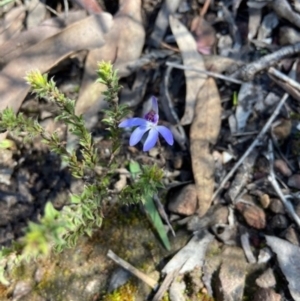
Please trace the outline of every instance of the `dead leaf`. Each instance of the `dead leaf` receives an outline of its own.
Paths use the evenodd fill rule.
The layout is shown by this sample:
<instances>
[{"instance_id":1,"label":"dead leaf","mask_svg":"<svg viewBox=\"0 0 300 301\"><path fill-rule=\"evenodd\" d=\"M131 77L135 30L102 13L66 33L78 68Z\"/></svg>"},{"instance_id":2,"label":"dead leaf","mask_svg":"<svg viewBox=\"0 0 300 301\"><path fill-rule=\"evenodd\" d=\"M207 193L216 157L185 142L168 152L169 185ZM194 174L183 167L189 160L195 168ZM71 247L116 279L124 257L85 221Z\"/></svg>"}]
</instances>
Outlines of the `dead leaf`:
<instances>
[{"instance_id":1,"label":"dead leaf","mask_svg":"<svg viewBox=\"0 0 300 301\"><path fill-rule=\"evenodd\" d=\"M84 114L84 117L87 123L86 125L89 129L94 125L96 118L93 120L99 110L104 107L103 97L102 93L106 88L103 84L95 83L97 76L95 71L97 66L97 63L102 60L113 62L116 69L118 69L118 65L121 64L128 63L136 59L140 56L144 44L145 34L145 30L142 23L141 10L141 0L124 0L121 4L119 12L114 16L113 25L109 32L105 36L105 45L99 49L95 49L89 52L86 61L84 73L79 96L76 105L76 114ZM130 74L129 70L127 74L119 73L117 74L121 77Z\"/></svg>"},{"instance_id":2,"label":"dead leaf","mask_svg":"<svg viewBox=\"0 0 300 301\"><path fill-rule=\"evenodd\" d=\"M110 14L93 15L87 18L70 26L58 34L31 47L20 56L8 64L0 73L0 92L1 96L0 107L0 112L7 107L11 107L17 113L22 102L29 90L29 87L24 78L27 72L33 69L38 69L43 73L47 71L72 53L80 50L94 48L104 44L105 42L103 37L105 32L107 32L112 22L112 18Z\"/></svg>"},{"instance_id":3,"label":"dead leaf","mask_svg":"<svg viewBox=\"0 0 300 301\"><path fill-rule=\"evenodd\" d=\"M60 32L62 28L73 23L78 21L86 17L86 11L81 10L74 12L70 12L66 21L63 20L61 16L54 18L48 19L44 22L38 26L32 28L26 31L22 32L2 45L0 47L0 65L6 64L11 60L20 55L26 49L33 45L46 39Z\"/></svg>"},{"instance_id":4,"label":"dead leaf","mask_svg":"<svg viewBox=\"0 0 300 301\"><path fill-rule=\"evenodd\" d=\"M205 70L205 66L204 61L201 54L197 51L197 47L196 42L192 35L184 25L178 20L172 16L170 16L170 24L172 32L180 49L184 65L191 66L201 70ZM192 122L194 115L196 99L199 91L204 84L207 77L206 75L203 75L191 70L185 70L186 88L185 110L184 115L181 120L181 124L184 125L190 124Z\"/></svg>"},{"instance_id":5,"label":"dead leaf","mask_svg":"<svg viewBox=\"0 0 300 301\"><path fill-rule=\"evenodd\" d=\"M0 34L0 44L2 44L7 41L9 40L19 32L20 32L23 27L23 25L24 19L26 15L25 6L21 5L10 10L5 16L0 25L1 25Z\"/></svg>"},{"instance_id":6,"label":"dead leaf","mask_svg":"<svg viewBox=\"0 0 300 301\"><path fill-rule=\"evenodd\" d=\"M300 289L299 285L300 273L300 248L282 239L272 236L266 236L266 241L268 246L271 247L272 251L276 253L278 262L281 269L289 284L288 283L289 290L294 300L299 301L300 299Z\"/></svg>"},{"instance_id":7,"label":"dead leaf","mask_svg":"<svg viewBox=\"0 0 300 301\"><path fill-rule=\"evenodd\" d=\"M206 55L211 54L213 48L216 42L216 34L215 30L203 17L199 16L198 16L193 19L191 26L191 32L195 34L197 45L197 50L201 53Z\"/></svg>"},{"instance_id":8,"label":"dead leaf","mask_svg":"<svg viewBox=\"0 0 300 301\"><path fill-rule=\"evenodd\" d=\"M164 37L169 25L169 16L176 12L180 4L181 0L168 0L164 1L155 21L154 29L150 37L150 44L156 47L159 47Z\"/></svg>"},{"instance_id":9,"label":"dead leaf","mask_svg":"<svg viewBox=\"0 0 300 301\"><path fill-rule=\"evenodd\" d=\"M214 79L212 78L208 78L199 93L195 109L195 115L190 130L191 152L193 172L197 189L198 205L198 212L199 216L203 216L206 213L210 206L214 188L214 160L210 150L210 146L216 143L219 134L221 122L221 104L219 92Z\"/></svg>"}]
</instances>

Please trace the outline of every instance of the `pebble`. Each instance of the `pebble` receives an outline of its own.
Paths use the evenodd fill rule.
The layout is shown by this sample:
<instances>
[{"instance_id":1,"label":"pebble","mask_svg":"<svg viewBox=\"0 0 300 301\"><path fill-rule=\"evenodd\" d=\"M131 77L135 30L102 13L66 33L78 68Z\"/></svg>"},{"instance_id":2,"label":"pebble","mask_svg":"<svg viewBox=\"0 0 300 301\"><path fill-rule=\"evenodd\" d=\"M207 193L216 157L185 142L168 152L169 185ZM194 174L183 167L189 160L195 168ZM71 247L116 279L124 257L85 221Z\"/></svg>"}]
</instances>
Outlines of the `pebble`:
<instances>
[{"instance_id":1,"label":"pebble","mask_svg":"<svg viewBox=\"0 0 300 301\"><path fill-rule=\"evenodd\" d=\"M283 214L285 213L285 209L283 203L278 199L271 199L270 207L269 207L272 212L277 214L281 213L279 214Z\"/></svg>"},{"instance_id":2,"label":"pebble","mask_svg":"<svg viewBox=\"0 0 300 301\"><path fill-rule=\"evenodd\" d=\"M256 279L256 281L255 281L258 286L262 288L268 288L275 287L276 283L276 281L273 270L270 268L268 268L263 274Z\"/></svg>"},{"instance_id":3,"label":"pebble","mask_svg":"<svg viewBox=\"0 0 300 301\"><path fill-rule=\"evenodd\" d=\"M288 240L291 243L295 245L300 246L300 239L296 229L292 226L290 227L289 227L285 230L283 235L287 241Z\"/></svg>"},{"instance_id":4,"label":"pebble","mask_svg":"<svg viewBox=\"0 0 300 301\"><path fill-rule=\"evenodd\" d=\"M300 189L300 174L294 174L290 176L288 180L288 186L292 188Z\"/></svg>"},{"instance_id":5,"label":"pebble","mask_svg":"<svg viewBox=\"0 0 300 301\"><path fill-rule=\"evenodd\" d=\"M270 198L268 194L264 194L259 197L260 201L261 204L263 208L268 208L270 204Z\"/></svg>"},{"instance_id":6,"label":"pebble","mask_svg":"<svg viewBox=\"0 0 300 301\"><path fill-rule=\"evenodd\" d=\"M173 197L173 198L169 203L168 208L171 212L187 216L192 215L196 212L197 206L197 197L196 188L194 184L190 184L185 186Z\"/></svg>"},{"instance_id":7,"label":"pebble","mask_svg":"<svg viewBox=\"0 0 300 301\"><path fill-rule=\"evenodd\" d=\"M15 289L14 287L13 297L12 301L17 301L21 299L21 298L25 296L29 293L31 292L32 288L32 282L26 281L18 281L16 284Z\"/></svg>"},{"instance_id":8,"label":"pebble","mask_svg":"<svg viewBox=\"0 0 300 301\"><path fill-rule=\"evenodd\" d=\"M275 171L276 171L280 173L284 176L286 177L290 177L292 174L292 173L291 169L290 169L285 161L280 159L278 159L274 161L274 167Z\"/></svg>"},{"instance_id":9,"label":"pebble","mask_svg":"<svg viewBox=\"0 0 300 301\"><path fill-rule=\"evenodd\" d=\"M273 289L267 288L261 288L257 290L254 296L253 301L281 301L281 295L276 293Z\"/></svg>"},{"instance_id":10,"label":"pebble","mask_svg":"<svg viewBox=\"0 0 300 301\"><path fill-rule=\"evenodd\" d=\"M287 228L289 224L288 220L286 216L281 214L277 214L271 219L270 224L271 228L276 229L285 229Z\"/></svg>"},{"instance_id":11,"label":"pebble","mask_svg":"<svg viewBox=\"0 0 300 301\"><path fill-rule=\"evenodd\" d=\"M235 207L241 213L245 220L248 225L252 227L257 229L261 229L265 228L266 224L266 219L265 212L259 207L254 204L252 205L241 202L238 202Z\"/></svg>"}]
</instances>

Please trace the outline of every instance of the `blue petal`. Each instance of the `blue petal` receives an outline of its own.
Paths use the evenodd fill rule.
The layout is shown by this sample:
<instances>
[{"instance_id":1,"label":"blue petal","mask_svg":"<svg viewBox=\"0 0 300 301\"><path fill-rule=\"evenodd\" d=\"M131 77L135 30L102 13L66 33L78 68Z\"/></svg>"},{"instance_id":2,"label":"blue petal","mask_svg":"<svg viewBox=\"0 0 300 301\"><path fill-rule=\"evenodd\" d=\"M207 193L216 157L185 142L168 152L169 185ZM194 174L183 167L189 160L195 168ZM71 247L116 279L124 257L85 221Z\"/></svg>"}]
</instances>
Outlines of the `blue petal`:
<instances>
[{"instance_id":1,"label":"blue petal","mask_svg":"<svg viewBox=\"0 0 300 301\"><path fill-rule=\"evenodd\" d=\"M152 108L155 113L158 114L158 102L156 97L154 96L152 96Z\"/></svg>"},{"instance_id":2,"label":"blue petal","mask_svg":"<svg viewBox=\"0 0 300 301\"><path fill-rule=\"evenodd\" d=\"M149 129L150 128L144 127L139 127L135 129L132 133L130 137L130 141L129 142L130 146L134 146L135 145L141 140L143 136Z\"/></svg>"},{"instance_id":3,"label":"blue petal","mask_svg":"<svg viewBox=\"0 0 300 301\"><path fill-rule=\"evenodd\" d=\"M156 128L158 131L163 137L169 145L173 145L174 141L172 132L166 127L164 126L157 126Z\"/></svg>"},{"instance_id":4,"label":"blue petal","mask_svg":"<svg viewBox=\"0 0 300 301\"><path fill-rule=\"evenodd\" d=\"M147 151L154 147L157 142L158 138L158 130L157 132L156 128L152 128L149 132L148 136L144 144L143 151Z\"/></svg>"},{"instance_id":5,"label":"blue petal","mask_svg":"<svg viewBox=\"0 0 300 301\"><path fill-rule=\"evenodd\" d=\"M140 118L131 118L127 119L121 122L118 127L121 128L129 127L140 126L146 126L148 123L148 121L144 119Z\"/></svg>"}]
</instances>

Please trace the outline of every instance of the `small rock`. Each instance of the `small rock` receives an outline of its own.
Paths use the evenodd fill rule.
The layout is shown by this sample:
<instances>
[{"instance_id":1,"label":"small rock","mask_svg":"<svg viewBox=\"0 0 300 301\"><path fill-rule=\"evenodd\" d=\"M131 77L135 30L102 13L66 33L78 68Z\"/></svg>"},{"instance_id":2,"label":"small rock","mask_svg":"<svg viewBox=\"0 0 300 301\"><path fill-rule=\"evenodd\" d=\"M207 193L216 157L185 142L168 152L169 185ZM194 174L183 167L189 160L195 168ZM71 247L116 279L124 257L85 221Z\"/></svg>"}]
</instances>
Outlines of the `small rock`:
<instances>
[{"instance_id":1,"label":"small rock","mask_svg":"<svg viewBox=\"0 0 300 301\"><path fill-rule=\"evenodd\" d=\"M196 189L194 184L190 184L185 186L173 197L173 198L169 203L168 208L171 212L189 216L190 215L194 214L197 208L197 196Z\"/></svg>"},{"instance_id":2,"label":"small rock","mask_svg":"<svg viewBox=\"0 0 300 301\"><path fill-rule=\"evenodd\" d=\"M269 249L271 248L266 247L262 249L261 249L259 253L258 259L258 263L260 264L262 263L266 263L272 258L273 254L271 250Z\"/></svg>"},{"instance_id":3,"label":"small rock","mask_svg":"<svg viewBox=\"0 0 300 301\"><path fill-rule=\"evenodd\" d=\"M276 214L271 220L270 223L270 227L273 229L285 229L287 228L289 223L288 220L285 215L280 214Z\"/></svg>"},{"instance_id":4,"label":"small rock","mask_svg":"<svg viewBox=\"0 0 300 301\"><path fill-rule=\"evenodd\" d=\"M268 194L264 194L260 196L260 202L263 208L268 208L270 204L270 198Z\"/></svg>"},{"instance_id":5,"label":"small rock","mask_svg":"<svg viewBox=\"0 0 300 301\"><path fill-rule=\"evenodd\" d=\"M14 289L13 296L13 301L18 301L18 300L26 295L31 292L32 288L32 282L26 281L18 281Z\"/></svg>"},{"instance_id":6,"label":"small rock","mask_svg":"<svg viewBox=\"0 0 300 301\"><path fill-rule=\"evenodd\" d=\"M269 207L272 212L278 214L278 213L283 214L285 213L285 209L283 203L278 199L271 199L270 207Z\"/></svg>"},{"instance_id":7,"label":"small rock","mask_svg":"<svg viewBox=\"0 0 300 301\"><path fill-rule=\"evenodd\" d=\"M275 287L276 283L276 281L273 270L270 268L268 268L263 274L256 279L256 281L255 281L258 286L262 288L268 288Z\"/></svg>"},{"instance_id":8,"label":"small rock","mask_svg":"<svg viewBox=\"0 0 300 301\"><path fill-rule=\"evenodd\" d=\"M291 120L289 119L282 118L276 123L278 124L274 127L273 128L273 133L276 137L279 140L283 140L287 139L290 135L292 126Z\"/></svg>"},{"instance_id":9,"label":"small rock","mask_svg":"<svg viewBox=\"0 0 300 301\"><path fill-rule=\"evenodd\" d=\"M267 288L259 288L256 292L254 296L253 301L281 301L281 295L277 294L273 289Z\"/></svg>"},{"instance_id":10,"label":"small rock","mask_svg":"<svg viewBox=\"0 0 300 301\"><path fill-rule=\"evenodd\" d=\"M289 177L288 182L288 186L292 188L300 189L300 174L293 174L293 175Z\"/></svg>"},{"instance_id":11,"label":"small rock","mask_svg":"<svg viewBox=\"0 0 300 301\"><path fill-rule=\"evenodd\" d=\"M265 228L266 224L266 220L265 213L262 209L254 204L252 205L241 202L238 202L235 207L242 215L244 218L247 224L257 229L261 229Z\"/></svg>"},{"instance_id":12,"label":"small rock","mask_svg":"<svg viewBox=\"0 0 300 301\"><path fill-rule=\"evenodd\" d=\"M290 177L292 174L292 173L291 169L290 169L285 161L280 159L278 159L274 161L274 165L275 171L279 172L280 173L284 176L286 177Z\"/></svg>"},{"instance_id":13,"label":"small rock","mask_svg":"<svg viewBox=\"0 0 300 301\"><path fill-rule=\"evenodd\" d=\"M85 288L85 292L89 295L93 295L97 293L99 291L99 287L101 287L100 279L98 278L93 278L95 279L91 279L87 284Z\"/></svg>"},{"instance_id":14,"label":"small rock","mask_svg":"<svg viewBox=\"0 0 300 301\"><path fill-rule=\"evenodd\" d=\"M286 239L287 240L291 243L295 245L300 246L300 241L299 236L295 228L292 226L293 227L288 227L285 231L283 235Z\"/></svg>"},{"instance_id":15,"label":"small rock","mask_svg":"<svg viewBox=\"0 0 300 301\"><path fill-rule=\"evenodd\" d=\"M242 249L237 247L226 246L222 254L222 262L220 270L218 277L218 281L216 281L216 300L242 300L245 284L247 264L246 259L244 253Z\"/></svg>"}]
</instances>

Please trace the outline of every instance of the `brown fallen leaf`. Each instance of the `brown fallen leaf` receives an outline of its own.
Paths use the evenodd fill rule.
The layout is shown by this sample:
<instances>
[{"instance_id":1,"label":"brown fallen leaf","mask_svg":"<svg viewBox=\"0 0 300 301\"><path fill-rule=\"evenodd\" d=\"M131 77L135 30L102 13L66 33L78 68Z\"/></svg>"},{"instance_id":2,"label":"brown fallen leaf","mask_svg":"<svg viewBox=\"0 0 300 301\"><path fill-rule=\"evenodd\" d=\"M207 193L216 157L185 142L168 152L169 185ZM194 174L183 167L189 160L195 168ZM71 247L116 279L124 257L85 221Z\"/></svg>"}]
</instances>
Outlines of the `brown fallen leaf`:
<instances>
[{"instance_id":1,"label":"brown fallen leaf","mask_svg":"<svg viewBox=\"0 0 300 301\"><path fill-rule=\"evenodd\" d=\"M216 42L216 34L215 30L203 17L199 16L196 16L192 21L191 28L191 32L195 34L197 45L197 49L200 53L205 54L211 54L213 48Z\"/></svg>"},{"instance_id":2,"label":"brown fallen leaf","mask_svg":"<svg viewBox=\"0 0 300 301\"><path fill-rule=\"evenodd\" d=\"M0 112L6 108L10 107L17 113L25 97L29 90L29 87L24 78L27 72L33 69L38 69L43 73L47 71L72 53L84 49L89 49L98 47L105 44L104 33L108 31L112 23L112 18L110 14L102 13L102 14L90 16L79 22L75 23L56 35L49 38L28 49L20 56L6 65L0 73L0 92L1 96L0 105Z\"/></svg>"},{"instance_id":3,"label":"brown fallen leaf","mask_svg":"<svg viewBox=\"0 0 300 301\"><path fill-rule=\"evenodd\" d=\"M2 45L0 45L0 65L8 64L7 63L18 56L31 46L48 38L60 32L62 28L63 28L86 17L86 11L81 10L74 12L70 12L65 22L63 16L59 16L55 18L48 19L38 26L32 28L26 31L22 32Z\"/></svg>"},{"instance_id":4,"label":"brown fallen leaf","mask_svg":"<svg viewBox=\"0 0 300 301\"><path fill-rule=\"evenodd\" d=\"M22 5L19 6L14 8L9 11L5 16L0 24L0 44L2 44L7 41L9 40L19 32L20 32L23 27L23 23L26 15L25 7Z\"/></svg>"},{"instance_id":5,"label":"brown fallen leaf","mask_svg":"<svg viewBox=\"0 0 300 301\"><path fill-rule=\"evenodd\" d=\"M205 65L201 54L197 51L197 47L196 42L192 35L184 25L178 20L172 16L170 16L170 25L172 32L174 35L179 48L180 49L184 65L191 66L201 70L205 70ZM185 110L184 115L181 120L181 124L184 125L190 124L192 122L194 115L196 99L199 91L204 84L207 77L206 75L203 75L191 70L184 70L185 77L186 81L186 89Z\"/></svg>"},{"instance_id":6,"label":"brown fallen leaf","mask_svg":"<svg viewBox=\"0 0 300 301\"><path fill-rule=\"evenodd\" d=\"M198 215L201 217L206 213L210 206L214 188L214 160L210 150L210 146L216 143L219 134L221 122L221 104L219 92L214 79L212 78L208 78L202 88L199 92L195 109L195 114L190 131L191 153L193 172L197 191L198 203Z\"/></svg>"},{"instance_id":7,"label":"brown fallen leaf","mask_svg":"<svg viewBox=\"0 0 300 301\"><path fill-rule=\"evenodd\" d=\"M83 114L86 121L86 125L89 129L95 124L97 112L105 105L102 93L106 89L105 85L95 82L97 78L96 71L97 63L102 60L113 62L116 69L118 69L118 65L131 62L140 56L144 44L145 34L145 30L142 23L141 8L141 0L123 0L121 3L120 8L113 20L113 25L110 30L105 36L105 46L90 51L87 57L79 96L77 101L75 110L77 114ZM129 71L126 73L118 73L119 77L123 77L129 75Z\"/></svg>"}]
</instances>

